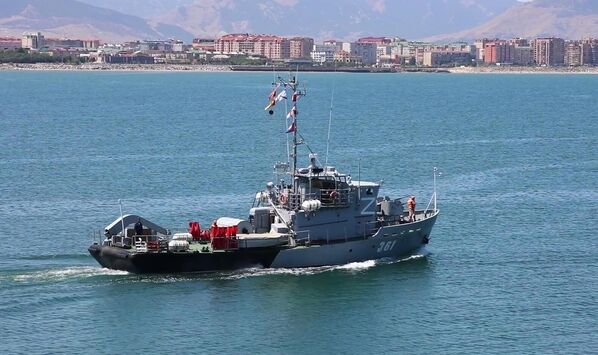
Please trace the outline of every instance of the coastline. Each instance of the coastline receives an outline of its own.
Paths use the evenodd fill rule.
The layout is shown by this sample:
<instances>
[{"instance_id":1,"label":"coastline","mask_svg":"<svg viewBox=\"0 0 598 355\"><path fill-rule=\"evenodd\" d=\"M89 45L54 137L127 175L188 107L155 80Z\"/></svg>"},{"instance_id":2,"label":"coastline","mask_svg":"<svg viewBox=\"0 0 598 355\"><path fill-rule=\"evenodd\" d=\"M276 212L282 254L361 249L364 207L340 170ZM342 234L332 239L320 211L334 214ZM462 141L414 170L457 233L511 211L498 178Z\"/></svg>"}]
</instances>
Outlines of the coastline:
<instances>
[{"instance_id":1,"label":"coastline","mask_svg":"<svg viewBox=\"0 0 598 355\"><path fill-rule=\"evenodd\" d=\"M446 68L450 73L457 74L534 74L573 74L577 75L582 74L586 74L593 75L598 74L598 66L586 67L567 67L563 66L559 67L541 67L519 66L490 66L484 67L462 67Z\"/></svg>"},{"instance_id":2,"label":"coastline","mask_svg":"<svg viewBox=\"0 0 598 355\"><path fill-rule=\"evenodd\" d=\"M89 63L76 65L59 63L5 63L0 65L0 71L104 71L137 72L218 72L265 71L263 67L256 70L234 70L228 65L198 64L103 64ZM543 67L499 66L489 66L487 67L463 67L441 68L402 68L396 71L398 73L442 73L465 74L584 74L594 75L598 74L598 66L588 67ZM394 72L391 70L381 70L377 72ZM312 70L317 73L327 70ZM353 72L361 72L358 69ZM375 70L366 72L376 72Z\"/></svg>"},{"instance_id":3,"label":"coastline","mask_svg":"<svg viewBox=\"0 0 598 355\"><path fill-rule=\"evenodd\" d=\"M90 63L75 65L71 64L53 63L5 63L0 65L0 71L116 71L129 72L133 71L152 72L227 72L232 71L228 65L194 65L172 64L100 64Z\"/></svg>"}]
</instances>

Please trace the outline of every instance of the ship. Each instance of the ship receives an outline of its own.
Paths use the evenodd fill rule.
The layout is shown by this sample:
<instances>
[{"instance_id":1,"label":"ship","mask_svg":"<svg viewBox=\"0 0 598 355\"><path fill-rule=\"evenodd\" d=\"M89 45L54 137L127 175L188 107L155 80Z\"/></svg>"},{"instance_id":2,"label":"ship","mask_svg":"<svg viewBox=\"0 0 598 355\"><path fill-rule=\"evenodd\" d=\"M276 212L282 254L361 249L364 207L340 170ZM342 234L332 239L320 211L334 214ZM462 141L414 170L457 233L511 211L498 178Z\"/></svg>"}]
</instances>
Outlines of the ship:
<instances>
[{"instance_id":1,"label":"ship","mask_svg":"<svg viewBox=\"0 0 598 355\"><path fill-rule=\"evenodd\" d=\"M265 111L273 115L276 103L284 100L293 106L285 117L289 125L286 132L289 148L286 162L279 162L274 165L277 181L267 183L255 195L246 218L222 217L215 219L208 228L202 228L198 221L189 221L189 229L175 232L138 215L122 213L110 224L104 228L102 236L87 249L102 267L134 273L169 273L229 271L251 268L299 268L340 265L378 259L397 260L412 255L429 243L432 229L439 214L436 192L437 169L433 168L433 191L425 209L417 209L413 196L394 198L379 195L382 182L362 181L360 167L357 180L341 172L327 162L323 164L310 148L304 156L307 160L304 166L298 166L299 147L307 144L299 130L298 103L306 94L305 88L301 88L295 76L291 75L289 79L277 78L269 95ZM408 206L403 201L409 197Z\"/></svg>"}]
</instances>

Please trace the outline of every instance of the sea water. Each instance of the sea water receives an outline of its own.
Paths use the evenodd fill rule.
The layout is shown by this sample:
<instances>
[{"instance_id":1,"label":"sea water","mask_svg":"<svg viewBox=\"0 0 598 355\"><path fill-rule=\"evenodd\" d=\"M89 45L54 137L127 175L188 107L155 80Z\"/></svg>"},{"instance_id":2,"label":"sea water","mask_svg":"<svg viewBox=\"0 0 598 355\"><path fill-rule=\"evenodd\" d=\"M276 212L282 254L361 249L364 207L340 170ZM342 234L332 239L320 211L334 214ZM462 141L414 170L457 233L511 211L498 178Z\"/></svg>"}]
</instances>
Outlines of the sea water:
<instances>
[{"instance_id":1,"label":"sea water","mask_svg":"<svg viewBox=\"0 0 598 355\"><path fill-rule=\"evenodd\" d=\"M121 198L124 212L138 214L166 227L183 229L191 219L207 225L218 216L245 217L257 191L274 179L273 164L287 159L286 112L290 103L280 102L271 117L264 109L276 73L0 72L0 353L589 353L597 351L598 251L596 237L598 206L598 75L298 74L307 95L299 101L299 128L310 148L323 160L358 179L383 182L382 194L398 197L415 194L420 208L426 208L433 191L433 167L440 168L437 183L440 213L427 247L402 260L370 261L339 266L282 270L252 269L226 273L140 276L101 268L87 253L93 234L118 217ZM302 145L300 163L307 166L307 145Z\"/></svg>"}]
</instances>

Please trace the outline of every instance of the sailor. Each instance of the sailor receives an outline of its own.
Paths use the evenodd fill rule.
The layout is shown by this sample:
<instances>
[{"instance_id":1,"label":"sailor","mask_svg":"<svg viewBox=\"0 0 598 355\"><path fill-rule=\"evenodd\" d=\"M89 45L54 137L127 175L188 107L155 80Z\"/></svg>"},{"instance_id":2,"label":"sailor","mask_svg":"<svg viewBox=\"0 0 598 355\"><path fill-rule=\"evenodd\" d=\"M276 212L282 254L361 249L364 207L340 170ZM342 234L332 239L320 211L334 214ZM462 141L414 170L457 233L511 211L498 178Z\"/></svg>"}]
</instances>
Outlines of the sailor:
<instances>
[{"instance_id":1,"label":"sailor","mask_svg":"<svg viewBox=\"0 0 598 355\"><path fill-rule=\"evenodd\" d=\"M332 190L329 195L332 203L334 203L338 200L340 196L338 191L336 190Z\"/></svg>"},{"instance_id":2,"label":"sailor","mask_svg":"<svg viewBox=\"0 0 598 355\"><path fill-rule=\"evenodd\" d=\"M142 235L143 233L143 224L141 224L141 218L139 218L135 224L135 234L138 235Z\"/></svg>"},{"instance_id":3,"label":"sailor","mask_svg":"<svg viewBox=\"0 0 598 355\"><path fill-rule=\"evenodd\" d=\"M218 232L218 229L217 220L213 220L212 224L210 228L210 237L214 237L217 236Z\"/></svg>"},{"instance_id":4,"label":"sailor","mask_svg":"<svg viewBox=\"0 0 598 355\"><path fill-rule=\"evenodd\" d=\"M415 220L415 215L416 201L415 196L410 196L407 202L409 213L409 222L414 222Z\"/></svg>"},{"instance_id":5,"label":"sailor","mask_svg":"<svg viewBox=\"0 0 598 355\"><path fill-rule=\"evenodd\" d=\"M143 233L143 226L140 218L139 218L134 227L134 228L136 235L142 235Z\"/></svg>"}]
</instances>

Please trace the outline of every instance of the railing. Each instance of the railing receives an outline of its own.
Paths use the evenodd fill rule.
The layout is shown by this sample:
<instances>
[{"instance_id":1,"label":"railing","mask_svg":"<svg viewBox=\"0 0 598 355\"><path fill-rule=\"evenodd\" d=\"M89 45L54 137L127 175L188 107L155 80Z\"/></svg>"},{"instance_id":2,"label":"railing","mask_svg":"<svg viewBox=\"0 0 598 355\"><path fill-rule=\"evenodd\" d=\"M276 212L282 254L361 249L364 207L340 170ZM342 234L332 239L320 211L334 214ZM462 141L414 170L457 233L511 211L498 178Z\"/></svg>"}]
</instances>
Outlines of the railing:
<instances>
[{"instance_id":1,"label":"railing","mask_svg":"<svg viewBox=\"0 0 598 355\"><path fill-rule=\"evenodd\" d=\"M428 215L429 210L433 215L436 211L436 192L434 192L423 213L425 219ZM431 204L433 207L433 209L430 209Z\"/></svg>"},{"instance_id":2,"label":"railing","mask_svg":"<svg viewBox=\"0 0 598 355\"><path fill-rule=\"evenodd\" d=\"M352 196L351 189L320 189L320 200L323 207L344 207L349 205L351 201Z\"/></svg>"},{"instance_id":3,"label":"railing","mask_svg":"<svg viewBox=\"0 0 598 355\"><path fill-rule=\"evenodd\" d=\"M135 243L135 248L137 252L146 252L148 251L147 242L146 242L140 239L142 238L138 238Z\"/></svg>"},{"instance_id":4,"label":"railing","mask_svg":"<svg viewBox=\"0 0 598 355\"><path fill-rule=\"evenodd\" d=\"M110 245L113 246L126 248L127 247L134 247L137 252L149 252L168 251L168 241L165 239L160 239L161 236L155 235L136 235L131 237L113 236L111 238Z\"/></svg>"},{"instance_id":5,"label":"railing","mask_svg":"<svg viewBox=\"0 0 598 355\"><path fill-rule=\"evenodd\" d=\"M306 231L299 231L295 233L295 238L294 236L295 242L296 244L300 244L309 245L311 242L310 235L310 231L308 230L304 230ZM300 235L306 235L305 237L301 237Z\"/></svg>"},{"instance_id":6,"label":"railing","mask_svg":"<svg viewBox=\"0 0 598 355\"><path fill-rule=\"evenodd\" d=\"M320 200L322 207L345 207L351 204L352 196L351 189L320 189L319 192L315 192L306 194L296 193L289 193L288 198L289 208L293 210L298 210L302 208L301 205L305 200Z\"/></svg>"}]
</instances>

